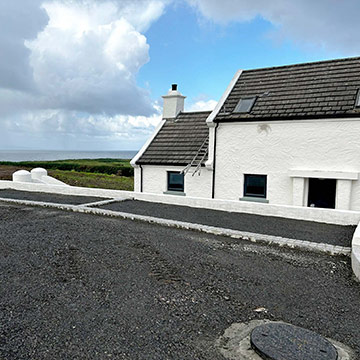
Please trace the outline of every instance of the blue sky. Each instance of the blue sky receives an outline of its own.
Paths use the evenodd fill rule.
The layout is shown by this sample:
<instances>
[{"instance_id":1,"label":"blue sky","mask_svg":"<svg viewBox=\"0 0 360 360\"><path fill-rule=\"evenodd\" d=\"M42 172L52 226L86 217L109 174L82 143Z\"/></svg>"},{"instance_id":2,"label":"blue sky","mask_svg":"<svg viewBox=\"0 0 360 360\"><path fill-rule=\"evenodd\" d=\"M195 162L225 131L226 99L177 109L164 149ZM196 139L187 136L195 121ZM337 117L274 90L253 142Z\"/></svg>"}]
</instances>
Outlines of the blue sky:
<instances>
[{"instance_id":1,"label":"blue sky","mask_svg":"<svg viewBox=\"0 0 360 360\"><path fill-rule=\"evenodd\" d=\"M27 2L4 0L0 4L0 45L3 50L0 60L0 149L109 150L139 150L161 118L161 95L165 94L172 83L178 83L180 91L186 96L186 110L212 109L237 70L280 65L360 55L360 41L359 2L355 0L319 0L315 3L311 0L292 2L285 0L252 0L154 0L34 0Z\"/></svg>"},{"instance_id":2,"label":"blue sky","mask_svg":"<svg viewBox=\"0 0 360 360\"><path fill-rule=\"evenodd\" d=\"M334 53L317 48L302 48L289 40L280 43L271 39L269 35L276 27L259 16L253 20L245 23L233 22L226 24L218 24L206 19L201 19L194 9L186 3L168 6L165 13L145 34L150 45L150 61L140 71L138 79L140 85L149 87L154 100L164 94L172 82L178 83L182 93L188 97L188 102L196 102L196 98L219 99L233 76L238 69L247 69L283 65L294 63L321 60L336 57Z\"/></svg>"}]
</instances>

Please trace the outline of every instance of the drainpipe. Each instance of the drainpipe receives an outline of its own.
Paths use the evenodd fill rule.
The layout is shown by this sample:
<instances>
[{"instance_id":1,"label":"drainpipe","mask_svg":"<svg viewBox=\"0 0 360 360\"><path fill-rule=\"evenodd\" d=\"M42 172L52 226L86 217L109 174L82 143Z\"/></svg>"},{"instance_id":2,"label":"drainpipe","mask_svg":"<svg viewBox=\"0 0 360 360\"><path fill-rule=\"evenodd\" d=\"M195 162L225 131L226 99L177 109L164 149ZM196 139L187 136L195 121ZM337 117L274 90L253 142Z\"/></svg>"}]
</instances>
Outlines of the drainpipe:
<instances>
[{"instance_id":1,"label":"drainpipe","mask_svg":"<svg viewBox=\"0 0 360 360\"><path fill-rule=\"evenodd\" d=\"M214 129L214 135L213 152L213 162L212 167L213 165L212 182L212 199L216 198L215 197L215 178L216 160L216 131L219 124L217 122Z\"/></svg>"},{"instance_id":2,"label":"drainpipe","mask_svg":"<svg viewBox=\"0 0 360 360\"><path fill-rule=\"evenodd\" d=\"M140 171L140 191L142 194L143 190L143 169L141 165L139 165Z\"/></svg>"}]
</instances>

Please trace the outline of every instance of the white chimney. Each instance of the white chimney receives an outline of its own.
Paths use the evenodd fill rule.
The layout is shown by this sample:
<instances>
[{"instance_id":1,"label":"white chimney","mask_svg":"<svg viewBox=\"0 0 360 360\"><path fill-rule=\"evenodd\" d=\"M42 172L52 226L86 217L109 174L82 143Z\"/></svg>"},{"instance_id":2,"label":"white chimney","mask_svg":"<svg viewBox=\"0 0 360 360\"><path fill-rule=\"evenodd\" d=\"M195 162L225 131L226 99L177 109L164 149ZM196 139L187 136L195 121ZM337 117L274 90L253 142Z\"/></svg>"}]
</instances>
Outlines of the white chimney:
<instances>
[{"instance_id":1,"label":"white chimney","mask_svg":"<svg viewBox=\"0 0 360 360\"><path fill-rule=\"evenodd\" d=\"M177 89L177 84L172 84L172 86L171 90L169 90L168 94L164 96L162 96L164 100L163 107L163 117L164 119L175 118L179 113L180 112L184 110L184 101L186 97L181 94Z\"/></svg>"}]
</instances>

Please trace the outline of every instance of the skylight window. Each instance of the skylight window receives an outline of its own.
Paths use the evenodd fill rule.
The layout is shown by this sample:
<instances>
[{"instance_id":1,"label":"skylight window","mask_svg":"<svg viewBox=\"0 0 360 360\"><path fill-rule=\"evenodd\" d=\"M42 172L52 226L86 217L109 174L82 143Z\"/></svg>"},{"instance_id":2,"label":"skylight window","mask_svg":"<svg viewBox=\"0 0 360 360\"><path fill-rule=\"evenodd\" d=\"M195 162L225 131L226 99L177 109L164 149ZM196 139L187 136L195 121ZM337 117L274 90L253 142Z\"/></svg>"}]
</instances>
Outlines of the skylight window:
<instances>
[{"instance_id":1,"label":"skylight window","mask_svg":"<svg viewBox=\"0 0 360 360\"><path fill-rule=\"evenodd\" d=\"M256 98L257 97L251 97L247 98L241 98L238 103L234 110L235 113L249 113L251 110L255 102Z\"/></svg>"},{"instance_id":2,"label":"skylight window","mask_svg":"<svg viewBox=\"0 0 360 360\"><path fill-rule=\"evenodd\" d=\"M360 90L359 88L357 95L355 106L358 107L360 107Z\"/></svg>"}]
</instances>

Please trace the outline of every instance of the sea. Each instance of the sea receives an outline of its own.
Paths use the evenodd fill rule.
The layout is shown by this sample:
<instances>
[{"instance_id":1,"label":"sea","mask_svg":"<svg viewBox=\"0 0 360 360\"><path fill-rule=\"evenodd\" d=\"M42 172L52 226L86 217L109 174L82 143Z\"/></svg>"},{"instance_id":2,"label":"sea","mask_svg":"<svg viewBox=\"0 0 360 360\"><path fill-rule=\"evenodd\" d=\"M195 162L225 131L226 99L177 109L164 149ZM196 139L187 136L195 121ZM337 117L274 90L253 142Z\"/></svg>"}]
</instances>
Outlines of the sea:
<instances>
[{"instance_id":1,"label":"sea","mask_svg":"<svg viewBox=\"0 0 360 360\"><path fill-rule=\"evenodd\" d=\"M79 159L94 159L103 158L126 159L130 159L134 157L137 151L129 151L125 150L117 151L57 151L53 150L49 151L41 150L36 151L34 150L0 150L0 161L9 161L13 162L26 161L47 161L56 160Z\"/></svg>"}]
</instances>

